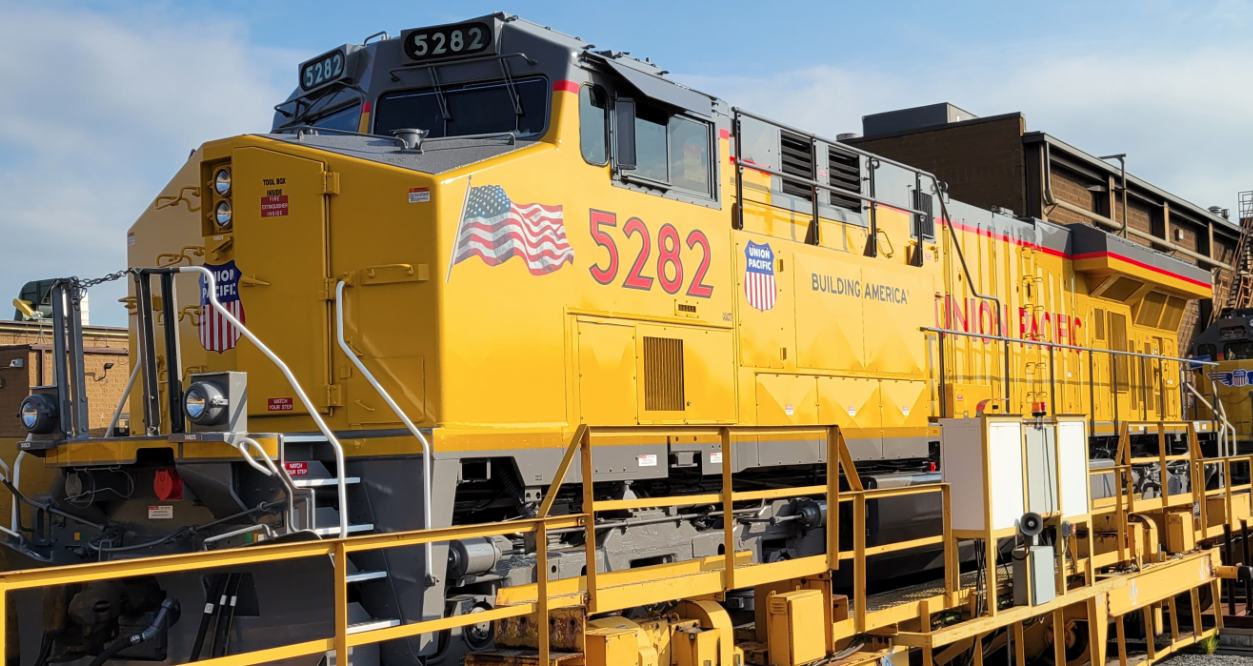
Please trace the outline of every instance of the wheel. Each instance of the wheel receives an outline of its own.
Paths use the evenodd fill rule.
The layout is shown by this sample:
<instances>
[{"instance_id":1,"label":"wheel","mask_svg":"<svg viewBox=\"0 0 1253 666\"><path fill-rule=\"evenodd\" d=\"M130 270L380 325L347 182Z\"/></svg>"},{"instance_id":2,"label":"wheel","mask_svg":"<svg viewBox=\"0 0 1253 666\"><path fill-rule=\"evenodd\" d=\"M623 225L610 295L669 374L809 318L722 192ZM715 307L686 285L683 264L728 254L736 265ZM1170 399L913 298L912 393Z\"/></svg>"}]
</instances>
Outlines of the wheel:
<instances>
[{"instance_id":1,"label":"wheel","mask_svg":"<svg viewBox=\"0 0 1253 666\"><path fill-rule=\"evenodd\" d=\"M490 620L469 625L463 628L463 638L472 651L478 651L491 648L494 638L494 623ZM470 612L472 614L485 612L492 609L488 604L481 602L476 604Z\"/></svg>"}]
</instances>

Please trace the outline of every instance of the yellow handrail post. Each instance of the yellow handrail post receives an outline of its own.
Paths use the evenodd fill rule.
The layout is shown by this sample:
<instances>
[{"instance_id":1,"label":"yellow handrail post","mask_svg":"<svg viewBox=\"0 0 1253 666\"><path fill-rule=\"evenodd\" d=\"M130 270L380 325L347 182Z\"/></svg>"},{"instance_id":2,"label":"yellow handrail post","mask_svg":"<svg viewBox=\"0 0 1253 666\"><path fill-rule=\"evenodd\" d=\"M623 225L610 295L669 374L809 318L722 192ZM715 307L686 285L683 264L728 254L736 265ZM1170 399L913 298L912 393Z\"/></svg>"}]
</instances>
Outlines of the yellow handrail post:
<instances>
[{"instance_id":1,"label":"yellow handrail post","mask_svg":"<svg viewBox=\"0 0 1253 666\"><path fill-rule=\"evenodd\" d=\"M547 561L547 522L542 519L536 527L536 549L537 615L537 634L539 658L539 666L548 666L550 662L550 644L548 584L549 573Z\"/></svg>"},{"instance_id":2,"label":"yellow handrail post","mask_svg":"<svg viewBox=\"0 0 1253 666\"><path fill-rule=\"evenodd\" d=\"M838 426L830 426L827 431L827 459L826 463L827 473L827 539L828 569L838 571L840 562L839 553L839 439Z\"/></svg>"},{"instance_id":3,"label":"yellow handrail post","mask_svg":"<svg viewBox=\"0 0 1253 666\"><path fill-rule=\"evenodd\" d=\"M344 666L349 665L348 628L348 621L347 566L348 560L346 546L342 537L335 542L334 561L334 575L335 625L334 646L337 664Z\"/></svg>"},{"instance_id":4,"label":"yellow handrail post","mask_svg":"<svg viewBox=\"0 0 1253 666\"><path fill-rule=\"evenodd\" d=\"M941 484L943 522L942 526L943 542L943 554L945 565L945 588L948 604L953 604L959 589L959 567L956 544L952 534L952 520L950 488L948 484Z\"/></svg>"},{"instance_id":5,"label":"yellow handrail post","mask_svg":"<svg viewBox=\"0 0 1253 666\"><path fill-rule=\"evenodd\" d=\"M576 430L565 452L549 488L542 501L536 517L541 518L547 517L558 493L566 478L575 452L579 447L588 430L587 424L580 424Z\"/></svg>"},{"instance_id":6,"label":"yellow handrail post","mask_svg":"<svg viewBox=\"0 0 1253 666\"><path fill-rule=\"evenodd\" d=\"M866 631L867 605L867 592L865 526L866 501L864 492L857 492L854 499L854 539L855 563L854 574L855 630L860 633Z\"/></svg>"},{"instance_id":7,"label":"yellow handrail post","mask_svg":"<svg viewBox=\"0 0 1253 666\"><path fill-rule=\"evenodd\" d=\"M1209 526L1208 517L1208 497L1206 493L1206 471L1203 453L1200 448L1199 441L1194 436L1193 425L1189 425L1188 439L1189 455L1193 463L1190 467L1192 471L1192 482L1193 498L1199 505L1201 532L1204 538L1208 537ZM1165 467L1163 463L1163 482L1165 479Z\"/></svg>"},{"instance_id":8,"label":"yellow handrail post","mask_svg":"<svg viewBox=\"0 0 1253 666\"><path fill-rule=\"evenodd\" d=\"M590 435L590 429L585 429L580 444L582 452L583 516L585 531L585 555L587 607L589 613L595 613L597 606L597 548L595 526L594 473Z\"/></svg>"},{"instance_id":9,"label":"yellow handrail post","mask_svg":"<svg viewBox=\"0 0 1253 666\"><path fill-rule=\"evenodd\" d=\"M734 535L735 519L733 508L732 459L731 433L729 427L723 427L719 429L722 452L722 487L721 491L723 508L724 538L724 569L725 589L729 591L735 589L735 565L736 559Z\"/></svg>"},{"instance_id":10,"label":"yellow handrail post","mask_svg":"<svg viewBox=\"0 0 1253 666\"><path fill-rule=\"evenodd\" d=\"M7 617L7 593L8 595L7 583L2 579L0 579L0 657L4 657L7 661L7 641L8 635L7 628L8 624Z\"/></svg>"}]
</instances>

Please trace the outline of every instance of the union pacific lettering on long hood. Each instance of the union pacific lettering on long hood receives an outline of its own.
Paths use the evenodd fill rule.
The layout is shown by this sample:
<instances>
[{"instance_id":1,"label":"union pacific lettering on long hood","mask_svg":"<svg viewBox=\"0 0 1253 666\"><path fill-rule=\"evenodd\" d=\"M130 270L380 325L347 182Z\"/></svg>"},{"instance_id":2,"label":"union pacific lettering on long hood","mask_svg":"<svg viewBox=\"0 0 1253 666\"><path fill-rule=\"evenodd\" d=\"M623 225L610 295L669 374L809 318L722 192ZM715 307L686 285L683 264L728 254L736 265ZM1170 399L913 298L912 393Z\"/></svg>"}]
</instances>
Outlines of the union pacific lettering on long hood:
<instances>
[{"instance_id":1,"label":"union pacific lettering on long hood","mask_svg":"<svg viewBox=\"0 0 1253 666\"><path fill-rule=\"evenodd\" d=\"M1044 312L1039 315L1027 308L1018 307L1016 317L1011 317L1011 307L1006 304L999 318L991 301L972 298L960 299L950 296L937 294L935 301L935 323L939 328L1004 337L1014 337L1027 341L1039 341L1083 346L1083 321L1078 316L1052 312Z\"/></svg>"}]
</instances>

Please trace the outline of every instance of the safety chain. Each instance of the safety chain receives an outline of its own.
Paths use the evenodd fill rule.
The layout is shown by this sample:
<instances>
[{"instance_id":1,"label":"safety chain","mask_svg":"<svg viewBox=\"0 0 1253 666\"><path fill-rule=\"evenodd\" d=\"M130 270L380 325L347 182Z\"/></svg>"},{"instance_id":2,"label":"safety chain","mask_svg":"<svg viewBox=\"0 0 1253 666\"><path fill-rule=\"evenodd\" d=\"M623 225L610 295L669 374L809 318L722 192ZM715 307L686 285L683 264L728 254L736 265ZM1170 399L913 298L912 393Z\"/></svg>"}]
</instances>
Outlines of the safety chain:
<instances>
[{"instance_id":1,"label":"safety chain","mask_svg":"<svg viewBox=\"0 0 1253 666\"><path fill-rule=\"evenodd\" d=\"M122 270L111 273L98 278L83 280L75 276L70 277L66 279L70 284L72 288L71 292L73 301L77 302L81 300L82 296L89 288L100 284L117 280L135 272L134 269L127 268Z\"/></svg>"}]
</instances>

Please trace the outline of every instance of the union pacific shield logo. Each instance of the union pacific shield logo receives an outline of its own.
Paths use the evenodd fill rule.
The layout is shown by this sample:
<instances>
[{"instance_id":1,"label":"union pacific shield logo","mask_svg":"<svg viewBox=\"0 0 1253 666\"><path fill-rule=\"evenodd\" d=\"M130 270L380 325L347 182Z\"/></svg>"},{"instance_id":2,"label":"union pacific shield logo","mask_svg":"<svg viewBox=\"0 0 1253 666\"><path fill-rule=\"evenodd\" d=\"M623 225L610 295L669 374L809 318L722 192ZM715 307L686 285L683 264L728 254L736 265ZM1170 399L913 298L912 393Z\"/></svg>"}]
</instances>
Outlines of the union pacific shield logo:
<instances>
[{"instance_id":1,"label":"union pacific shield logo","mask_svg":"<svg viewBox=\"0 0 1253 666\"><path fill-rule=\"evenodd\" d=\"M200 341L205 350L220 353L234 348L241 335L240 331L215 309L209 302L207 282L202 274L200 278L201 304L201 312L199 322ZM243 306L239 294L239 283L240 273L233 260L220 265L204 264L205 268L212 272L215 280L217 301L236 318L242 323L246 323Z\"/></svg>"},{"instance_id":2,"label":"union pacific shield logo","mask_svg":"<svg viewBox=\"0 0 1253 666\"><path fill-rule=\"evenodd\" d=\"M1228 387L1243 387L1249 385L1248 371L1244 369L1238 369L1231 372L1216 372L1208 373L1209 377Z\"/></svg>"},{"instance_id":3,"label":"union pacific shield logo","mask_svg":"<svg viewBox=\"0 0 1253 666\"><path fill-rule=\"evenodd\" d=\"M759 244L749 241L746 247L746 269L744 283L746 299L750 306L763 312L772 309L776 302L777 293L774 269L774 256L769 244Z\"/></svg>"}]
</instances>

